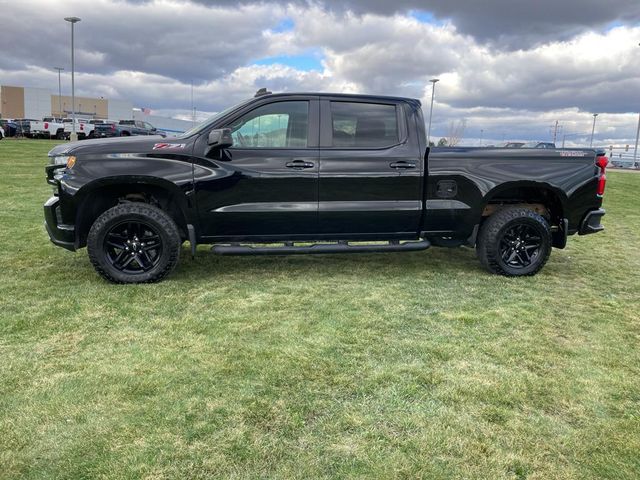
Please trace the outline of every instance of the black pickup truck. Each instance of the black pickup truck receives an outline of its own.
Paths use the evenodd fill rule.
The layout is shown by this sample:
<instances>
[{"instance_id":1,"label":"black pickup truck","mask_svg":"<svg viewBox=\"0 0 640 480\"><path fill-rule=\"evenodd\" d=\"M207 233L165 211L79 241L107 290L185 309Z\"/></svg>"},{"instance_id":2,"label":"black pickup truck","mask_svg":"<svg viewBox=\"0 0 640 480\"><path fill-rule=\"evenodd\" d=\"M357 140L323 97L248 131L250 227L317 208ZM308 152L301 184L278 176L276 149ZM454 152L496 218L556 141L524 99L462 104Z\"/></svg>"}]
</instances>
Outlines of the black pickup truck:
<instances>
[{"instance_id":1,"label":"black pickup truck","mask_svg":"<svg viewBox=\"0 0 640 480\"><path fill-rule=\"evenodd\" d=\"M117 283L153 282L164 278L177 264L182 242L189 240L193 256L196 244L211 244L215 254L290 254L417 251L433 246L475 246L480 262L493 273L510 276L533 275L545 265L552 247L565 248L568 235L600 232L607 157L591 149L428 148L420 101L396 97L335 94L272 94L261 89L256 96L222 112L177 138L139 137L94 140L57 146L50 151L47 178L55 193L44 205L46 228L53 243L72 251L87 246L91 263L104 278Z\"/></svg>"}]
</instances>

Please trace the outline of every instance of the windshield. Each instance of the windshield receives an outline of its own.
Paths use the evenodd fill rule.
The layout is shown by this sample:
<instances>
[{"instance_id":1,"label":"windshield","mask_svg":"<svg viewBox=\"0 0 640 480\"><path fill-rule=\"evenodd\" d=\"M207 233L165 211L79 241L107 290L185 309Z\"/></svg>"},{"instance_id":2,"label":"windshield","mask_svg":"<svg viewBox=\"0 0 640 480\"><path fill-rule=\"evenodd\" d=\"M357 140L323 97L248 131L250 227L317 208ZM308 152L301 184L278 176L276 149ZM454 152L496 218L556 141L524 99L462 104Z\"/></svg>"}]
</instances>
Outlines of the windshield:
<instances>
[{"instance_id":1,"label":"windshield","mask_svg":"<svg viewBox=\"0 0 640 480\"><path fill-rule=\"evenodd\" d=\"M248 103L254 99L250 98L213 115L203 122L196 125L179 136L179 137L183 138L191 136L204 130L214 123L219 119L226 115L232 111Z\"/></svg>"}]
</instances>

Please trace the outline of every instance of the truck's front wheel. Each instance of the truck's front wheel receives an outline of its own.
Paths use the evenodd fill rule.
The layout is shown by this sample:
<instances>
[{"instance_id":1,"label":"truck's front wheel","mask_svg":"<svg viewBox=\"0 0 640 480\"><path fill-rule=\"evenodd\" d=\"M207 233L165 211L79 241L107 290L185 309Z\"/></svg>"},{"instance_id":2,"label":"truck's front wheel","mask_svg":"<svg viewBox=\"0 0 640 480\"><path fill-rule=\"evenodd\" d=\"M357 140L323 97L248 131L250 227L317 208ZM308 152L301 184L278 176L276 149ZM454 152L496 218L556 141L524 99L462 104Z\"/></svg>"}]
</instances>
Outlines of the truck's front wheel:
<instances>
[{"instance_id":1,"label":"truck's front wheel","mask_svg":"<svg viewBox=\"0 0 640 480\"><path fill-rule=\"evenodd\" d=\"M478 256L482 265L492 273L508 276L521 276L534 275L544 266L548 259L551 251L551 231L548 223L544 218L533 211L525 208L506 208L491 215L483 224L479 234L476 247Z\"/></svg>"},{"instance_id":2,"label":"truck's front wheel","mask_svg":"<svg viewBox=\"0 0 640 480\"><path fill-rule=\"evenodd\" d=\"M115 283L148 283L160 281L174 269L178 261L181 245L181 241L177 226L170 216L156 207L142 203L124 203L111 208L98 217L91 228L87 240L87 246L90 259L97 272L106 279Z\"/></svg>"}]
</instances>

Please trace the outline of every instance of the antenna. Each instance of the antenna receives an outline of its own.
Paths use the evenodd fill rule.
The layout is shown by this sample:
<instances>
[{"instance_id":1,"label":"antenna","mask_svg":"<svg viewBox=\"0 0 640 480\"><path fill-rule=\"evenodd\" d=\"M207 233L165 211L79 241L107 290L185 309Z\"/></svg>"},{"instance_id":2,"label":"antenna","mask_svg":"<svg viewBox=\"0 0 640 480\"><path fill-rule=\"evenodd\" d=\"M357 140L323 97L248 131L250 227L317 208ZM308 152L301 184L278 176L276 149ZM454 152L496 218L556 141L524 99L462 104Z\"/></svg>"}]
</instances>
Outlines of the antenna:
<instances>
[{"instance_id":1,"label":"antenna","mask_svg":"<svg viewBox=\"0 0 640 480\"><path fill-rule=\"evenodd\" d=\"M256 98L265 95L272 94L272 92L263 87L258 90L254 96L254 98Z\"/></svg>"}]
</instances>

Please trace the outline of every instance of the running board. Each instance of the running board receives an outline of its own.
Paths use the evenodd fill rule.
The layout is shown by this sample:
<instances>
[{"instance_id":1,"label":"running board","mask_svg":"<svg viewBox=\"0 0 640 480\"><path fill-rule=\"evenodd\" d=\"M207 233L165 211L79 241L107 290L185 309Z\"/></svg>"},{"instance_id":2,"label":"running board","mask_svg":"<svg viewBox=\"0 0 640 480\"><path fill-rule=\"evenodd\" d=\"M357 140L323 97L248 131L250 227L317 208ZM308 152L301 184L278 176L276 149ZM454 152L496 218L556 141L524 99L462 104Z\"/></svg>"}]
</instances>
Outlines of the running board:
<instances>
[{"instance_id":1,"label":"running board","mask_svg":"<svg viewBox=\"0 0 640 480\"><path fill-rule=\"evenodd\" d=\"M235 244L231 245L213 245L212 252L219 255L279 255L302 254L325 254L348 253L368 253L399 252L416 251L428 249L431 245L428 240L424 239L419 241L408 241L401 243L397 241L390 241L385 244L357 244L351 245L346 241L340 241L336 243L325 243L296 246L291 242L285 242L284 245L276 247L271 246L265 247Z\"/></svg>"}]
</instances>

